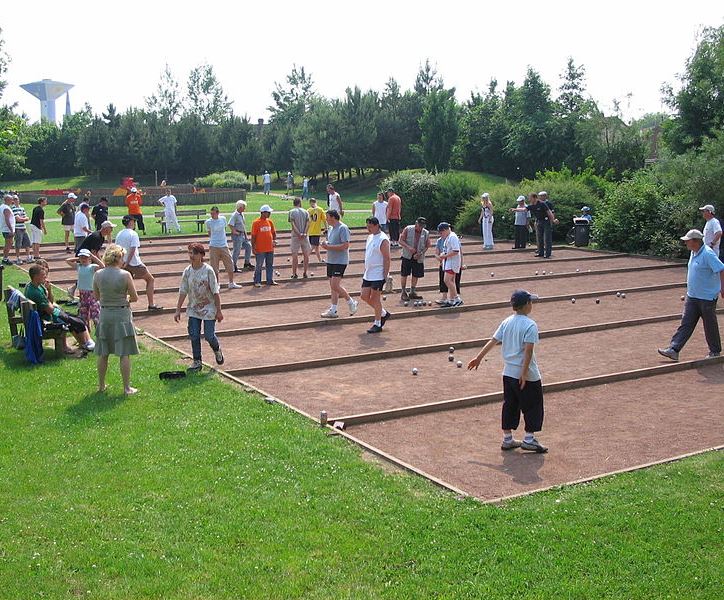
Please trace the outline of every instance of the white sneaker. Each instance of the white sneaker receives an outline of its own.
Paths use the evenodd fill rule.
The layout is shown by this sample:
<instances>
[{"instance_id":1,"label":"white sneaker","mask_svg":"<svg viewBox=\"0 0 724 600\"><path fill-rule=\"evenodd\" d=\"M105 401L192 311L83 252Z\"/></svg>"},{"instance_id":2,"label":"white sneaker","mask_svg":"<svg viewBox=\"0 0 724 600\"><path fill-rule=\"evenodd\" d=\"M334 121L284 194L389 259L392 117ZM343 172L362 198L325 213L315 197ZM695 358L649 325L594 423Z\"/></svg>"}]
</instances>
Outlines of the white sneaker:
<instances>
[{"instance_id":1,"label":"white sneaker","mask_svg":"<svg viewBox=\"0 0 724 600\"><path fill-rule=\"evenodd\" d=\"M242 286L234 282L232 282L228 284L228 288L231 289L240 289Z\"/></svg>"},{"instance_id":2,"label":"white sneaker","mask_svg":"<svg viewBox=\"0 0 724 600\"><path fill-rule=\"evenodd\" d=\"M360 303L352 299L348 302L348 304L350 316L354 315L357 311Z\"/></svg>"},{"instance_id":3,"label":"white sneaker","mask_svg":"<svg viewBox=\"0 0 724 600\"><path fill-rule=\"evenodd\" d=\"M337 311L333 311L331 308L329 309L323 313L321 315L322 318L338 318L338 314Z\"/></svg>"},{"instance_id":4,"label":"white sneaker","mask_svg":"<svg viewBox=\"0 0 724 600\"><path fill-rule=\"evenodd\" d=\"M90 340L83 345L84 349L90 352L94 350L96 344L95 343L93 340Z\"/></svg>"}]
</instances>

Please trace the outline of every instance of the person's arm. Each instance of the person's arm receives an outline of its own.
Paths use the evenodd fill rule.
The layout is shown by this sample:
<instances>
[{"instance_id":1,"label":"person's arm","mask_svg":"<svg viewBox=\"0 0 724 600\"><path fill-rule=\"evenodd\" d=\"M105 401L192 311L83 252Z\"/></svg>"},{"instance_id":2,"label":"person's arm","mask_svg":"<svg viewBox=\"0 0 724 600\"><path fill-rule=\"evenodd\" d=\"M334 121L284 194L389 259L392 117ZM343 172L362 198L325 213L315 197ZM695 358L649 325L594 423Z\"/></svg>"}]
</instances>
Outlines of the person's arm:
<instances>
[{"instance_id":1,"label":"person's arm","mask_svg":"<svg viewBox=\"0 0 724 600\"><path fill-rule=\"evenodd\" d=\"M4 216L6 224L11 233L15 232L14 231L11 218L12 212L9 208L4 211Z\"/></svg>"},{"instance_id":2,"label":"person's arm","mask_svg":"<svg viewBox=\"0 0 724 600\"><path fill-rule=\"evenodd\" d=\"M519 380L520 389L523 390L526 384L526 375L528 371L533 354L534 344L527 341L524 345L524 356L522 368L521 373Z\"/></svg>"},{"instance_id":3,"label":"person's arm","mask_svg":"<svg viewBox=\"0 0 724 600\"><path fill-rule=\"evenodd\" d=\"M70 267L74 269L77 267L78 262L79 262L77 257L73 256L74 257L66 258L65 261L68 265Z\"/></svg>"},{"instance_id":4,"label":"person's arm","mask_svg":"<svg viewBox=\"0 0 724 600\"><path fill-rule=\"evenodd\" d=\"M480 213L478 220L477 219L478 224L481 224L484 212L484 207L482 207Z\"/></svg>"},{"instance_id":5,"label":"person's arm","mask_svg":"<svg viewBox=\"0 0 724 600\"><path fill-rule=\"evenodd\" d=\"M98 266L102 268L105 267L103 263L100 259L95 253L91 252L91 261Z\"/></svg>"},{"instance_id":6,"label":"person's arm","mask_svg":"<svg viewBox=\"0 0 724 600\"><path fill-rule=\"evenodd\" d=\"M491 338L480 351L477 356L470 360L467 366L467 370L477 370L482 360L489 352L493 347L499 343L495 338Z\"/></svg>"},{"instance_id":7,"label":"person's arm","mask_svg":"<svg viewBox=\"0 0 724 600\"><path fill-rule=\"evenodd\" d=\"M339 211L341 216L345 215L344 214L344 211L343 202L340 195L338 193L337 195L337 199L339 206Z\"/></svg>"},{"instance_id":8,"label":"person's arm","mask_svg":"<svg viewBox=\"0 0 724 600\"><path fill-rule=\"evenodd\" d=\"M136 247L132 246L129 250L125 256L125 259L124 266L129 265L136 253Z\"/></svg>"},{"instance_id":9,"label":"person's arm","mask_svg":"<svg viewBox=\"0 0 724 600\"><path fill-rule=\"evenodd\" d=\"M407 228L405 228L400 235L399 240L398 240L401 246L414 254L416 250L409 245L408 246L407 239Z\"/></svg>"},{"instance_id":10,"label":"person's arm","mask_svg":"<svg viewBox=\"0 0 724 600\"><path fill-rule=\"evenodd\" d=\"M223 316L221 306L220 294L218 292L214 294L214 302L216 310L216 317L215 317L217 322L222 322L224 317Z\"/></svg>"},{"instance_id":11,"label":"person's arm","mask_svg":"<svg viewBox=\"0 0 724 600\"><path fill-rule=\"evenodd\" d=\"M721 240L722 236L722 230L719 230L714 236L710 246L713 249L720 240Z\"/></svg>"},{"instance_id":12,"label":"person's arm","mask_svg":"<svg viewBox=\"0 0 724 600\"><path fill-rule=\"evenodd\" d=\"M298 229L291 215L291 210L288 216L288 222L290 222L292 227L292 231L297 237L301 237L301 233Z\"/></svg>"},{"instance_id":13,"label":"person's arm","mask_svg":"<svg viewBox=\"0 0 724 600\"><path fill-rule=\"evenodd\" d=\"M276 245L277 243L277 235L275 226L273 222L269 218L269 223L270 223L273 241L273 244Z\"/></svg>"},{"instance_id":14,"label":"person's arm","mask_svg":"<svg viewBox=\"0 0 724 600\"><path fill-rule=\"evenodd\" d=\"M558 224L559 222L554 213L550 208L551 207L547 207L547 213L548 217L554 224Z\"/></svg>"},{"instance_id":15,"label":"person's arm","mask_svg":"<svg viewBox=\"0 0 724 600\"><path fill-rule=\"evenodd\" d=\"M127 292L129 303L133 303L138 301L139 297L136 289L134 281L130 273L126 272L127 286Z\"/></svg>"},{"instance_id":16,"label":"person's arm","mask_svg":"<svg viewBox=\"0 0 724 600\"><path fill-rule=\"evenodd\" d=\"M720 294L723 299L724 299L724 270L723 270L719 272L720 278L720 285L721 289Z\"/></svg>"},{"instance_id":17,"label":"person's arm","mask_svg":"<svg viewBox=\"0 0 724 600\"><path fill-rule=\"evenodd\" d=\"M174 320L176 323L180 322L181 315L181 311L187 295L186 293L180 291L177 302L176 309L174 316Z\"/></svg>"},{"instance_id":18,"label":"person's arm","mask_svg":"<svg viewBox=\"0 0 724 600\"><path fill-rule=\"evenodd\" d=\"M100 301L101 297L100 294L100 290L96 280L95 275L94 276L92 285L93 287L93 294L96 300Z\"/></svg>"},{"instance_id":19,"label":"person's arm","mask_svg":"<svg viewBox=\"0 0 724 600\"><path fill-rule=\"evenodd\" d=\"M372 203L371 211L371 215L374 216L375 216L375 202Z\"/></svg>"},{"instance_id":20,"label":"person's arm","mask_svg":"<svg viewBox=\"0 0 724 600\"><path fill-rule=\"evenodd\" d=\"M388 239L384 239L380 246L380 250L383 257L383 262L384 280L386 281L388 278L390 270L390 265L391 261L390 254L390 243Z\"/></svg>"}]
</instances>

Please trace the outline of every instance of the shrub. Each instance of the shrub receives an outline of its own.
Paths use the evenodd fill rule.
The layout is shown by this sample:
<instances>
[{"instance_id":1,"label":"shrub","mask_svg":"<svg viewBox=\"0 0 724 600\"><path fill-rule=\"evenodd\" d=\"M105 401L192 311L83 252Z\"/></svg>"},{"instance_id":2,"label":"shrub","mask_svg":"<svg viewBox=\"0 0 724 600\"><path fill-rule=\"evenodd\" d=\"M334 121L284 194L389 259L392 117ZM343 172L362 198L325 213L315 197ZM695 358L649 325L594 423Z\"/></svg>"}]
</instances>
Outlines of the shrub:
<instances>
[{"instance_id":1,"label":"shrub","mask_svg":"<svg viewBox=\"0 0 724 600\"><path fill-rule=\"evenodd\" d=\"M195 178L194 185L198 187L226 188L243 189L250 191L253 186L243 173L236 171L225 171L220 173L212 173L206 176Z\"/></svg>"}]
</instances>

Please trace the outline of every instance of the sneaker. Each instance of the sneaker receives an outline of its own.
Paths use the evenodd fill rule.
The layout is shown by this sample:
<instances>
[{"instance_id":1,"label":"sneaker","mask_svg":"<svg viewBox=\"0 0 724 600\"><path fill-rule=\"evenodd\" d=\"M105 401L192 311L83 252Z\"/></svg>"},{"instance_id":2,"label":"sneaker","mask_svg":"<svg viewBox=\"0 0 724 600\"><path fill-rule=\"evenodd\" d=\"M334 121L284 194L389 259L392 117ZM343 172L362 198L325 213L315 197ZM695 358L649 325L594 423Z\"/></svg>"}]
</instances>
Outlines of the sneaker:
<instances>
[{"instance_id":1,"label":"sneaker","mask_svg":"<svg viewBox=\"0 0 724 600\"><path fill-rule=\"evenodd\" d=\"M83 345L83 349L89 352L90 352L94 350L96 345L94 341L90 340Z\"/></svg>"},{"instance_id":2,"label":"sneaker","mask_svg":"<svg viewBox=\"0 0 724 600\"><path fill-rule=\"evenodd\" d=\"M521 449L538 453L546 453L548 450L548 448L540 444L537 439L533 438L530 442L523 440L520 444Z\"/></svg>"},{"instance_id":3,"label":"sneaker","mask_svg":"<svg viewBox=\"0 0 724 600\"><path fill-rule=\"evenodd\" d=\"M464 303L462 299L458 296L457 298L450 303L450 306L455 307L462 306Z\"/></svg>"},{"instance_id":4,"label":"sneaker","mask_svg":"<svg viewBox=\"0 0 724 600\"><path fill-rule=\"evenodd\" d=\"M262 286L262 284L260 283L255 283L253 284L255 288L261 288Z\"/></svg>"},{"instance_id":5,"label":"sneaker","mask_svg":"<svg viewBox=\"0 0 724 600\"><path fill-rule=\"evenodd\" d=\"M674 361L679 361L679 352L674 350L675 349L668 347L670 348L662 349L661 348L657 349L658 353L662 356L669 358Z\"/></svg>"},{"instance_id":6,"label":"sneaker","mask_svg":"<svg viewBox=\"0 0 724 600\"><path fill-rule=\"evenodd\" d=\"M513 439L509 441L502 440L504 441L501 444L501 450L505 451L520 448L522 444L517 440Z\"/></svg>"},{"instance_id":7,"label":"sneaker","mask_svg":"<svg viewBox=\"0 0 724 600\"><path fill-rule=\"evenodd\" d=\"M439 302L440 307L444 308L448 308L453 306L454 304L449 300L445 300Z\"/></svg>"},{"instance_id":8,"label":"sneaker","mask_svg":"<svg viewBox=\"0 0 724 600\"><path fill-rule=\"evenodd\" d=\"M324 318L338 318L338 314L337 311L333 311L332 309L329 309L323 313L321 313L321 317Z\"/></svg>"},{"instance_id":9,"label":"sneaker","mask_svg":"<svg viewBox=\"0 0 724 600\"><path fill-rule=\"evenodd\" d=\"M353 316L357 311L359 306L359 302L354 300L350 300L348 303L349 310L350 316Z\"/></svg>"},{"instance_id":10,"label":"sneaker","mask_svg":"<svg viewBox=\"0 0 724 600\"><path fill-rule=\"evenodd\" d=\"M224 364L224 357L221 348L218 349L214 351L214 353L216 362L219 366Z\"/></svg>"},{"instance_id":11,"label":"sneaker","mask_svg":"<svg viewBox=\"0 0 724 600\"><path fill-rule=\"evenodd\" d=\"M163 307L158 305L154 305L149 305L148 307L148 311L161 311Z\"/></svg>"},{"instance_id":12,"label":"sneaker","mask_svg":"<svg viewBox=\"0 0 724 600\"><path fill-rule=\"evenodd\" d=\"M298 275L296 274L292 274L290 277L290 279L298 279Z\"/></svg>"},{"instance_id":13,"label":"sneaker","mask_svg":"<svg viewBox=\"0 0 724 600\"><path fill-rule=\"evenodd\" d=\"M383 331L383 327L373 324L366 332L370 334L379 333Z\"/></svg>"},{"instance_id":14,"label":"sneaker","mask_svg":"<svg viewBox=\"0 0 724 600\"><path fill-rule=\"evenodd\" d=\"M11 265L12 263L9 259L5 258L3 258L1 262L6 265Z\"/></svg>"},{"instance_id":15,"label":"sneaker","mask_svg":"<svg viewBox=\"0 0 724 600\"><path fill-rule=\"evenodd\" d=\"M67 253L72 253L72 252L71 248L67 247L65 249L66 254Z\"/></svg>"},{"instance_id":16,"label":"sneaker","mask_svg":"<svg viewBox=\"0 0 724 600\"><path fill-rule=\"evenodd\" d=\"M201 361L199 360L193 360L191 366L187 368L187 372L195 373L201 371L203 366Z\"/></svg>"},{"instance_id":17,"label":"sneaker","mask_svg":"<svg viewBox=\"0 0 724 600\"><path fill-rule=\"evenodd\" d=\"M230 282L228 285L228 289L238 289L242 288L242 286L234 282Z\"/></svg>"},{"instance_id":18,"label":"sneaker","mask_svg":"<svg viewBox=\"0 0 724 600\"><path fill-rule=\"evenodd\" d=\"M384 326L387 320L392 317L392 315L388 310L386 313L382 315L381 319L381 323L383 327Z\"/></svg>"},{"instance_id":19,"label":"sneaker","mask_svg":"<svg viewBox=\"0 0 724 600\"><path fill-rule=\"evenodd\" d=\"M307 279L309 277L307 273L305 272L304 272L302 277L305 279Z\"/></svg>"},{"instance_id":20,"label":"sneaker","mask_svg":"<svg viewBox=\"0 0 724 600\"><path fill-rule=\"evenodd\" d=\"M418 295L416 292L412 291L409 294L409 299L414 300L421 300L422 298L422 296Z\"/></svg>"},{"instance_id":21,"label":"sneaker","mask_svg":"<svg viewBox=\"0 0 724 600\"><path fill-rule=\"evenodd\" d=\"M401 300L403 301L407 301L410 299L410 295L408 293L404 288L401 293Z\"/></svg>"},{"instance_id":22,"label":"sneaker","mask_svg":"<svg viewBox=\"0 0 724 600\"><path fill-rule=\"evenodd\" d=\"M720 357L721 355L721 353L717 352L709 352L705 358L709 359L714 358Z\"/></svg>"},{"instance_id":23,"label":"sneaker","mask_svg":"<svg viewBox=\"0 0 724 600\"><path fill-rule=\"evenodd\" d=\"M250 271L255 270L255 266L250 263L248 263L243 266L244 271L245 270Z\"/></svg>"}]
</instances>

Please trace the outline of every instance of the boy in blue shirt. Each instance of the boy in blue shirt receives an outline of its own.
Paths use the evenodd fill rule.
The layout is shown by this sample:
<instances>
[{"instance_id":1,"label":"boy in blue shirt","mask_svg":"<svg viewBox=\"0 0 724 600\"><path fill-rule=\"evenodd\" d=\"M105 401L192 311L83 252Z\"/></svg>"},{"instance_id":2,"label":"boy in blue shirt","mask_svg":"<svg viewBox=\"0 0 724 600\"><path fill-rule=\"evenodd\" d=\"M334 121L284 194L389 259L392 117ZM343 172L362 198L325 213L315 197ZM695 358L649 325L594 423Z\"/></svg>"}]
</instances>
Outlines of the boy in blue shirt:
<instances>
[{"instance_id":1,"label":"boy in blue shirt","mask_svg":"<svg viewBox=\"0 0 724 600\"><path fill-rule=\"evenodd\" d=\"M524 290L515 290L511 297L511 303L514 313L500 324L493 336L473 360L468 363L468 370L477 369L483 358L496 344L501 343L504 364L503 375L503 391L502 422L503 438L501 449L506 451L518 448L543 454L549 449L539 443L533 434L542 429L544 415L542 385L541 378L534 353L534 346L539 340L537 324L528 316L532 310L532 302L539 297ZM525 436L522 442L514 439L512 432L518 428L522 411L525 427Z\"/></svg>"}]
</instances>

